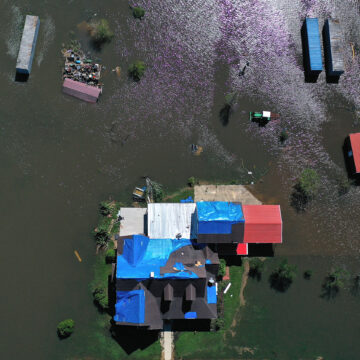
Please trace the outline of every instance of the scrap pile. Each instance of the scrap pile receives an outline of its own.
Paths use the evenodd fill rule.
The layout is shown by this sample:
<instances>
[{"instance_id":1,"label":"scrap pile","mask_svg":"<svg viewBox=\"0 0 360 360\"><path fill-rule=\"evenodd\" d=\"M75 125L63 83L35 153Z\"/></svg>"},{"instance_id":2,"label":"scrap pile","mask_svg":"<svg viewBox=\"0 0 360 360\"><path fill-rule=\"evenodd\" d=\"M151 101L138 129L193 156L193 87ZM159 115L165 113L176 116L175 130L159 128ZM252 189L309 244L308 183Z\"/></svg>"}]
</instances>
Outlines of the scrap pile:
<instances>
[{"instance_id":1,"label":"scrap pile","mask_svg":"<svg viewBox=\"0 0 360 360\"><path fill-rule=\"evenodd\" d=\"M63 79L67 78L84 83L88 85L97 87L102 88L102 85L100 81L101 65L93 63L92 59L87 59L81 51L75 52L72 50L67 50L64 52L65 62L65 66L63 74Z\"/></svg>"}]
</instances>

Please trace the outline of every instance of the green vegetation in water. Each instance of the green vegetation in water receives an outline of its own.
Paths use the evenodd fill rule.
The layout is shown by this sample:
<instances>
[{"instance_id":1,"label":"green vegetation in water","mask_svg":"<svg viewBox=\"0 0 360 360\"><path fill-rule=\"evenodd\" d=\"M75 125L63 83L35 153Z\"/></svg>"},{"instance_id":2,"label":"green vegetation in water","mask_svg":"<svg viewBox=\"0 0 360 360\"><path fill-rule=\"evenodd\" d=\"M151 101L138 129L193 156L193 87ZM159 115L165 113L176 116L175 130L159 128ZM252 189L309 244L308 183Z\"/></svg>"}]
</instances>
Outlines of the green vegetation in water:
<instances>
[{"instance_id":1,"label":"green vegetation in water","mask_svg":"<svg viewBox=\"0 0 360 360\"><path fill-rule=\"evenodd\" d=\"M313 199L318 193L320 186L320 178L317 172L313 169L308 168L303 170L299 178L298 182L299 190L305 195L308 200Z\"/></svg>"},{"instance_id":2,"label":"green vegetation in water","mask_svg":"<svg viewBox=\"0 0 360 360\"><path fill-rule=\"evenodd\" d=\"M176 340L175 351L177 359L230 359L239 358L233 355L238 354L237 348L237 344L233 345L237 335L242 336L236 333L237 329L236 324L240 317L240 302L239 295L241 286L243 271L243 266L230 266L231 287L228 292L224 295L224 309L223 318L213 322L213 328L219 328L219 331L213 331L181 332ZM228 282L219 282L218 289L218 293L222 293Z\"/></svg>"},{"instance_id":3,"label":"green vegetation in water","mask_svg":"<svg viewBox=\"0 0 360 360\"><path fill-rule=\"evenodd\" d=\"M92 40L95 45L100 47L101 46L106 43L109 43L112 39L114 35L110 28L108 21L104 19L100 19L99 21L95 21L90 23L89 26L89 33Z\"/></svg>"},{"instance_id":4,"label":"green vegetation in water","mask_svg":"<svg viewBox=\"0 0 360 360\"><path fill-rule=\"evenodd\" d=\"M188 186L193 187L194 187L194 186L199 184L199 180L196 178L192 176L193 177L189 177L187 182L188 184Z\"/></svg>"},{"instance_id":5,"label":"green vegetation in water","mask_svg":"<svg viewBox=\"0 0 360 360\"><path fill-rule=\"evenodd\" d=\"M297 269L295 265L289 265L287 259L284 259L279 265L272 273L269 280L270 282L271 287L278 291L283 292L287 290L289 288L296 276L296 271Z\"/></svg>"},{"instance_id":6,"label":"green vegetation in water","mask_svg":"<svg viewBox=\"0 0 360 360\"><path fill-rule=\"evenodd\" d=\"M333 298L337 295L340 290L344 288L349 279L349 273L345 270L341 268L337 268L329 272L324 281L322 287L322 292L321 296L324 298L329 299Z\"/></svg>"},{"instance_id":7,"label":"green vegetation in water","mask_svg":"<svg viewBox=\"0 0 360 360\"><path fill-rule=\"evenodd\" d=\"M338 183L338 192L340 196L347 194L350 190L351 186L351 181L345 176L340 176L337 181Z\"/></svg>"},{"instance_id":8,"label":"green vegetation in water","mask_svg":"<svg viewBox=\"0 0 360 360\"><path fill-rule=\"evenodd\" d=\"M312 276L313 272L312 270L306 270L303 275L304 279L310 280Z\"/></svg>"},{"instance_id":9,"label":"green vegetation in water","mask_svg":"<svg viewBox=\"0 0 360 360\"><path fill-rule=\"evenodd\" d=\"M286 130L284 129L282 129L279 136L279 139L282 144L285 143L289 136Z\"/></svg>"},{"instance_id":10,"label":"green vegetation in water","mask_svg":"<svg viewBox=\"0 0 360 360\"><path fill-rule=\"evenodd\" d=\"M140 81L145 72L146 68L146 66L144 62L142 61L137 61L133 63L132 63L129 68L128 71L130 77L135 81Z\"/></svg>"},{"instance_id":11,"label":"green vegetation in water","mask_svg":"<svg viewBox=\"0 0 360 360\"><path fill-rule=\"evenodd\" d=\"M263 261L258 258L252 258L250 259L249 260L249 276L258 280L260 280L264 269L264 261Z\"/></svg>"},{"instance_id":12,"label":"green vegetation in water","mask_svg":"<svg viewBox=\"0 0 360 360\"><path fill-rule=\"evenodd\" d=\"M57 332L59 337L62 338L66 338L70 336L73 333L75 325L75 321L71 319L67 319L60 322L57 327Z\"/></svg>"},{"instance_id":13,"label":"green vegetation in water","mask_svg":"<svg viewBox=\"0 0 360 360\"><path fill-rule=\"evenodd\" d=\"M145 10L143 8L139 7L132 7L130 6L131 11L132 9L132 13L134 17L134 18L139 19L141 20L145 15Z\"/></svg>"},{"instance_id":14,"label":"green vegetation in water","mask_svg":"<svg viewBox=\"0 0 360 360\"><path fill-rule=\"evenodd\" d=\"M98 225L94 231L94 237L96 241L97 246L101 248L107 248L112 237L119 232L119 223L117 220L117 215L119 210L122 205L121 203L113 201L104 201L99 204L99 212L100 216Z\"/></svg>"}]
</instances>

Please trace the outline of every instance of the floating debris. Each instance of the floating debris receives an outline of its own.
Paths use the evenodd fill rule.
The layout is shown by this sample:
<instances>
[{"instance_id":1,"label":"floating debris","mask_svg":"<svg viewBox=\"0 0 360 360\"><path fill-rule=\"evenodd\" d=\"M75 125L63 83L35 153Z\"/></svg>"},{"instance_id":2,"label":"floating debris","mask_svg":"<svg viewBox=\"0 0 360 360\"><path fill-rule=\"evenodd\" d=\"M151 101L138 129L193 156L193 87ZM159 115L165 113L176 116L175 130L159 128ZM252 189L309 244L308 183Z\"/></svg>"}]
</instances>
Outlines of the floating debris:
<instances>
[{"instance_id":1,"label":"floating debris","mask_svg":"<svg viewBox=\"0 0 360 360\"><path fill-rule=\"evenodd\" d=\"M77 250L75 250L74 253L77 258L79 262L82 262L82 260Z\"/></svg>"},{"instance_id":2,"label":"floating debris","mask_svg":"<svg viewBox=\"0 0 360 360\"><path fill-rule=\"evenodd\" d=\"M199 156L203 151L203 147L195 144L192 144L191 146L191 150L194 155Z\"/></svg>"}]
</instances>

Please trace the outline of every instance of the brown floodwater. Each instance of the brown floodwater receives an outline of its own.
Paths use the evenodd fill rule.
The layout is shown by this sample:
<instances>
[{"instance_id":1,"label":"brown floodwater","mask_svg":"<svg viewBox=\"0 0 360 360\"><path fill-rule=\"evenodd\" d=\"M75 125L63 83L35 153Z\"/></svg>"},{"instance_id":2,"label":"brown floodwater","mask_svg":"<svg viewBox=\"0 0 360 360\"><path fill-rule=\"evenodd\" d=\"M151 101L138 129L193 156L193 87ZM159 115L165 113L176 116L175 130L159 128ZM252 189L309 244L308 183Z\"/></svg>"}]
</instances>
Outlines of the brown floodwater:
<instances>
[{"instance_id":1,"label":"brown floodwater","mask_svg":"<svg viewBox=\"0 0 360 360\"><path fill-rule=\"evenodd\" d=\"M1 357L5 359L63 359L71 356L95 356L94 346L85 334L97 316L88 286L92 278L95 252L91 231L97 221L97 204L108 196L129 202L133 186L142 184L141 176L149 176L163 184L169 192L183 186L190 175L209 181L252 183L262 179L252 188L264 202L281 204L284 223L284 244L276 248L276 255L291 257L301 267L302 261L322 275L333 266L343 266L353 273L359 272L360 226L358 210L360 188L352 186L348 195L338 197L336 176L346 175L341 146L347 133L360 130L355 113L358 108L359 59L352 60L349 42L359 43L360 27L356 5L349 1L342 6L322 1L306 10L300 1L255 1L253 6L247 1L209 1L198 3L184 1L138 1L147 11L143 21L133 20L127 1L110 0L103 3L94 0L0 1L0 146L1 236L3 247L0 257L2 278L1 315ZM107 68L103 73L104 90L98 105L87 104L61 94L61 74L63 63L60 51L80 22L103 17L108 19L115 35L113 41L97 52L85 40L83 46ZM297 28L306 12L323 18L328 14L339 17L345 25L344 55L348 72L338 84L327 84L322 75L317 84L304 84L301 62L301 44ZM340 323L342 336L354 341L353 350L348 350L346 359L356 358L355 335L358 329L354 321L339 322L347 314L359 311L355 300L338 303L336 299L325 305L328 311L317 312L315 342L325 349L329 339L322 334L329 329L334 333ZM14 82L15 67L25 14L40 15L41 25L32 72L27 83ZM303 167L315 167L321 175L323 185L317 200L310 204L305 213L298 213L290 205L290 195L297 176ZM249 122L248 111L268 109L280 113L281 119L263 128ZM56 324L68 316L75 319L78 331L67 341L59 341L56 336ZM147 63L146 76L138 83L131 82L126 74L129 64L137 58ZM321 307L325 303L307 301L292 327L293 332L306 328L302 321L306 314ZM236 103L228 118L222 111L227 93L237 93ZM290 294L279 294L284 308L289 298L294 309L301 298ZM192 156L190 149L192 142L203 146L205 152L199 157ZM289 132L289 140L283 147L277 137L283 127ZM288 313L275 313L283 318L274 332L283 333ZM251 297L254 302L272 298L273 292L265 290L263 297ZM247 60L251 63L242 78L237 75ZM117 65L122 69L120 79L113 70ZM78 251L83 260L80 264L74 255L74 250ZM294 340L288 344L288 352L298 345ZM330 312L335 322L325 321ZM309 291L302 284L298 291Z\"/></svg>"}]
</instances>

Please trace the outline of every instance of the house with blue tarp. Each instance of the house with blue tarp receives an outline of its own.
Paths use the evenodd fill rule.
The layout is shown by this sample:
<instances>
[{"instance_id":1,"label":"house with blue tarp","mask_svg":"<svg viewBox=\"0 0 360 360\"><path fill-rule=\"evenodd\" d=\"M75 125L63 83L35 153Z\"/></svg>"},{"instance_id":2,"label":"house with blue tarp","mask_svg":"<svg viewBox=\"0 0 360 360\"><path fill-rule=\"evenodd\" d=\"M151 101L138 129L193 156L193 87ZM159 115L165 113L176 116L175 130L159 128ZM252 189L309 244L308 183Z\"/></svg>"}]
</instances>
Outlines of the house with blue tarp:
<instances>
[{"instance_id":1,"label":"house with blue tarp","mask_svg":"<svg viewBox=\"0 0 360 360\"><path fill-rule=\"evenodd\" d=\"M280 242L279 234L282 230L281 223L280 207L273 205L243 205L236 203L216 201L218 202L184 202L175 204L157 203L149 203L146 213L143 209L120 209L121 219L120 233L117 242L117 260L113 270L113 278L116 289L116 299L114 321L119 325L141 326L150 329L162 329L164 320L174 320L213 319L217 317L217 287L216 280L219 266L218 245L235 245L235 254L248 254L247 242L265 242L269 233L273 242ZM133 228L138 233L131 233ZM138 219L135 225L133 219Z\"/></svg>"}]
</instances>

